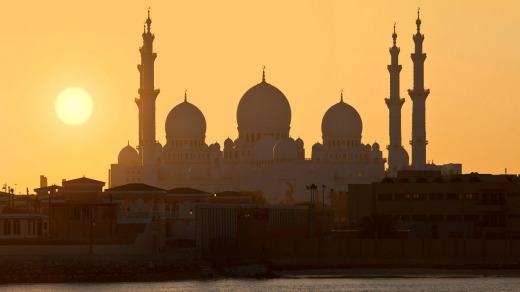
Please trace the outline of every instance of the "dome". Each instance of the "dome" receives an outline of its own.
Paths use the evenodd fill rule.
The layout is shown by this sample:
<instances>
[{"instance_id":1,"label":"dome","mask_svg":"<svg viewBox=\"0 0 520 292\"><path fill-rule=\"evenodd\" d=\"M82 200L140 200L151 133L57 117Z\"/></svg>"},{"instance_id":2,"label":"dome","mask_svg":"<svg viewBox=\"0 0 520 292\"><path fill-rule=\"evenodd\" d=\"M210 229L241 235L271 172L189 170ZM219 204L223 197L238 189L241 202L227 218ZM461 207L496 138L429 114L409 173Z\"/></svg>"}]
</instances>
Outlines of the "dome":
<instances>
[{"instance_id":1,"label":"dome","mask_svg":"<svg viewBox=\"0 0 520 292\"><path fill-rule=\"evenodd\" d=\"M262 133L267 132L267 133L280 132L288 134L290 128L291 116L291 109L288 101L284 94L277 88L263 80L262 82L252 87L242 96L237 109L237 120L239 131Z\"/></svg>"},{"instance_id":2,"label":"dome","mask_svg":"<svg viewBox=\"0 0 520 292\"><path fill-rule=\"evenodd\" d=\"M400 169L407 167L409 164L409 156L407 152L404 148L405 147L400 147L398 153L397 151L398 155L397 162Z\"/></svg>"},{"instance_id":3,"label":"dome","mask_svg":"<svg viewBox=\"0 0 520 292\"><path fill-rule=\"evenodd\" d=\"M129 145L127 145L119 152L118 159L118 164L130 166L137 166L138 164L139 159L139 155L136 149Z\"/></svg>"},{"instance_id":4,"label":"dome","mask_svg":"<svg viewBox=\"0 0 520 292\"><path fill-rule=\"evenodd\" d=\"M228 137L224 142L224 149L229 149L233 148L233 141Z\"/></svg>"},{"instance_id":5,"label":"dome","mask_svg":"<svg viewBox=\"0 0 520 292\"><path fill-rule=\"evenodd\" d=\"M295 140L296 146L298 149L302 149L304 147L304 143L302 139L300 138L299 138Z\"/></svg>"},{"instance_id":6,"label":"dome","mask_svg":"<svg viewBox=\"0 0 520 292\"><path fill-rule=\"evenodd\" d=\"M372 146L373 151L380 151L380 146L376 141Z\"/></svg>"},{"instance_id":7,"label":"dome","mask_svg":"<svg viewBox=\"0 0 520 292\"><path fill-rule=\"evenodd\" d=\"M321 128L322 126L322 134L324 139L331 138L338 138L361 139L362 129L362 121L360 116L354 108L341 100L340 102L334 105L327 110L323 118Z\"/></svg>"},{"instance_id":8,"label":"dome","mask_svg":"<svg viewBox=\"0 0 520 292\"><path fill-rule=\"evenodd\" d=\"M286 139L281 139L277 142L275 146L274 145L273 155L275 159L296 159L297 157L297 150L295 141L291 138L284 138Z\"/></svg>"},{"instance_id":9,"label":"dome","mask_svg":"<svg viewBox=\"0 0 520 292\"><path fill-rule=\"evenodd\" d=\"M213 144L210 147L210 151L214 152L218 152L220 151L220 147L221 147L219 143L217 142Z\"/></svg>"},{"instance_id":10,"label":"dome","mask_svg":"<svg viewBox=\"0 0 520 292\"><path fill-rule=\"evenodd\" d=\"M185 100L185 101L179 104L172 109L168 115L165 124L166 136L167 140L184 139L204 139L206 131L206 121L201 111L195 106Z\"/></svg>"},{"instance_id":11,"label":"dome","mask_svg":"<svg viewBox=\"0 0 520 292\"><path fill-rule=\"evenodd\" d=\"M323 145L319 143L315 143L312 147L312 151L315 152L324 150L323 149Z\"/></svg>"},{"instance_id":12,"label":"dome","mask_svg":"<svg viewBox=\"0 0 520 292\"><path fill-rule=\"evenodd\" d=\"M277 142L277 141L274 137L270 135L265 135L267 136L264 136L255 144L254 149L254 158L257 160L269 160L273 159L273 151L274 147Z\"/></svg>"}]
</instances>

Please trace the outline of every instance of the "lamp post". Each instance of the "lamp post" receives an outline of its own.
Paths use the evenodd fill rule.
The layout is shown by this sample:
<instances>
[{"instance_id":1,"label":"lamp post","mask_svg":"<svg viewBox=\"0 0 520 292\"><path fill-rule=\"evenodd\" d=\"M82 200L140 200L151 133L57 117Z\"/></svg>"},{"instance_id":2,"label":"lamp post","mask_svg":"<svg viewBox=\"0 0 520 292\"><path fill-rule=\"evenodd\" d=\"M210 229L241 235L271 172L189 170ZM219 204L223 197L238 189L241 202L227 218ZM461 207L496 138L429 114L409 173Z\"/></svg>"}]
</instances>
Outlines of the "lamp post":
<instances>
[{"instance_id":1,"label":"lamp post","mask_svg":"<svg viewBox=\"0 0 520 292\"><path fill-rule=\"evenodd\" d=\"M324 215L324 208L325 204L324 199L324 195L326 186L324 185L322 185L322 219Z\"/></svg>"},{"instance_id":2,"label":"lamp post","mask_svg":"<svg viewBox=\"0 0 520 292\"><path fill-rule=\"evenodd\" d=\"M52 237L51 236L51 197L52 197L55 185L53 184L48 192L48 238Z\"/></svg>"},{"instance_id":3,"label":"lamp post","mask_svg":"<svg viewBox=\"0 0 520 292\"><path fill-rule=\"evenodd\" d=\"M334 191L331 187L330 192L330 207L333 213L332 212L333 217L332 220L334 223L334 215L333 200L333 191Z\"/></svg>"},{"instance_id":4,"label":"lamp post","mask_svg":"<svg viewBox=\"0 0 520 292\"><path fill-rule=\"evenodd\" d=\"M91 256L93 253L93 229L96 224L96 222L93 218L94 213L91 206L90 219L90 249L89 251Z\"/></svg>"},{"instance_id":5,"label":"lamp post","mask_svg":"<svg viewBox=\"0 0 520 292\"><path fill-rule=\"evenodd\" d=\"M310 214L309 218L311 230L311 237L313 237L314 227L314 193L317 188L317 185L313 184L310 185L305 187L310 190L310 194L311 196L310 201L309 214Z\"/></svg>"}]
</instances>

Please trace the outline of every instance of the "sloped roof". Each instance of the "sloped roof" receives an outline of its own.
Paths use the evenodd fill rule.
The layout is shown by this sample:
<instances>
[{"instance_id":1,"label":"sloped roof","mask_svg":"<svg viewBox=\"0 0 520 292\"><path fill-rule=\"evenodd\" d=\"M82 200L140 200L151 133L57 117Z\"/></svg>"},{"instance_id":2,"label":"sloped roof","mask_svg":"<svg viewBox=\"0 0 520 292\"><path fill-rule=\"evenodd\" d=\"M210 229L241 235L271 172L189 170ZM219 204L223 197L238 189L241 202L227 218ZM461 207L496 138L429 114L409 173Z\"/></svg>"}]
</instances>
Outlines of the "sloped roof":
<instances>
[{"instance_id":1,"label":"sloped roof","mask_svg":"<svg viewBox=\"0 0 520 292\"><path fill-rule=\"evenodd\" d=\"M92 179L86 177L82 177L77 179L67 180L62 182L62 185L69 184L105 184L105 182Z\"/></svg>"},{"instance_id":2,"label":"sloped roof","mask_svg":"<svg viewBox=\"0 0 520 292\"><path fill-rule=\"evenodd\" d=\"M181 187L177 188L171 189L166 192L169 194L210 194L207 192L196 189L183 187Z\"/></svg>"},{"instance_id":3,"label":"sloped roof","mask_svg":"<svg viewBox=\"0 0 520 292\"><path fill-rule=\"evenodd\" d=\"M131 184L127 184L115 187L108 189L105 190L105 192L163 192L166 190L159 188L141 183L129 183Z\"/></svg>"}]
</instances>

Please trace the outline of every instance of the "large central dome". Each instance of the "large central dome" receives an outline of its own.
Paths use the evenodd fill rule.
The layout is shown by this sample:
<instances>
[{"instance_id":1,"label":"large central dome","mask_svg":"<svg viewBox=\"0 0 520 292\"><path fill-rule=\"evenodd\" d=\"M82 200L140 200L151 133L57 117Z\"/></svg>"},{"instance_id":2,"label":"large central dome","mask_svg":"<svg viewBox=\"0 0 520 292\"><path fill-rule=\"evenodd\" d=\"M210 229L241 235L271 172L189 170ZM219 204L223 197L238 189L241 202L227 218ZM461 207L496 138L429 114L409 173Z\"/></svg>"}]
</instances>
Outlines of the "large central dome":
<instances>
[{"instance_id":1,"label":"large central dome","mask_svg":"<svg viewBox=\"0 0 520 292\"><path fill-rule=\"evenodd\" d=\"M322 134L324 139L331 139L342 138L360 140L362 133L362 121L360 115L353 107L346 103L341 98L341 101L329 108L325 114L322 121Z\"/></svg>"},{"instance_id":2,"label":"large central dome","mask_svg":"<svg viewBox=\"0 0 520 292\"><path fill-rule=\"evenodd\" d=\"M165 124L166 136L167 140L188 139L204 139L206 131L206 121L200 109L185 100L185 101L179 104L172 109L168 115Z\"/></svg>"},{"instance_id":3,"label":"large central dome","mask_svg":"<svg viewBox=\"0 0 520 292\"><path fill-rule=\"evenodd\" d=\"M288 100L282 92L274 86L268 83L263 78L263 81L249 89L240 100L237 111L237 120L239 132L246 133L284 133L288 134L290 128L291 116L291 110Z\"/></svg>"}]
</instances>

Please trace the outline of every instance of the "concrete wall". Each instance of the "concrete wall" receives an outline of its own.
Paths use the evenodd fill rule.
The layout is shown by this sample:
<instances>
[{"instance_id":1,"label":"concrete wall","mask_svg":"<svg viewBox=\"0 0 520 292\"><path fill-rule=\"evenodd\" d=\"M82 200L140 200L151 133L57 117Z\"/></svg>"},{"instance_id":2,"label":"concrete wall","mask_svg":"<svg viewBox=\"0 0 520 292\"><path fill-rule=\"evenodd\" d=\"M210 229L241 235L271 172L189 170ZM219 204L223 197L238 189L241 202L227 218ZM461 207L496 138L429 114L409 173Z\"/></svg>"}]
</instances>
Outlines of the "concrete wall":
<instances>
[{"instance_id":1,"label":"concrete wall","mask_svg":"<svg viewBox=\"0 0 520 292\"><path fill-rule=\"evenodd\" d=\"M224 255L240 257L268 257L272 258L281 257L319 257L340 259L346 262L362 262L366 261L385 262L417 261L440 262L475 263L497 262L501 263L516 262L520 261L520 240L448 239L415 239L411 238L391 239L359 239L340 237L326 237L322 238L274 238L263 241L259 240L253 241L246 239L238 239L226 242L214 240L210 249L213 255Z\"/></svg>"},{"instance_id":2,"label":"concrete wall","mask_svg":"<svg viewBox=\"0 0 520 292\"><path fill-rule=\"evenodd\" d=\"M9 256L58 256L81 255L90 255L91 251L91 244L64 244L60 245L54 244L38 244L24 245L20 244L16 245L0 245L0 257ZM145 254L155 253L156 249L156 240L154 236L143 234L138 234L136 241L132 244L97 244L93 241L92 250L92 255L114 255Z\"/></svg>"}]
</instances>

